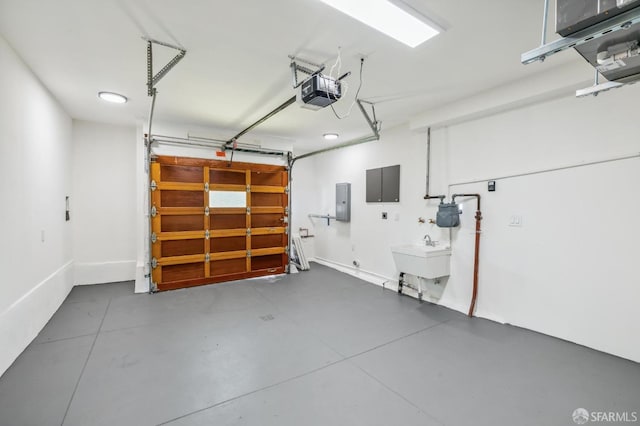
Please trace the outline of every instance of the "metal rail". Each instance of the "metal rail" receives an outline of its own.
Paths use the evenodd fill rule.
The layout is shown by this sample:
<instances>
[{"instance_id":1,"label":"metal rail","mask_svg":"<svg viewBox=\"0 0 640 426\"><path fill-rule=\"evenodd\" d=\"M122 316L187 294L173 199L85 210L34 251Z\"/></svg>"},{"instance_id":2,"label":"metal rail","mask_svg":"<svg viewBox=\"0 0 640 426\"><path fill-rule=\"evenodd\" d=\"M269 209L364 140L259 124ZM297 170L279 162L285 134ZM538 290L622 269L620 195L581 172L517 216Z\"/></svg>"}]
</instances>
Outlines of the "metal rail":
<instances>
[{"instance_id":1,"label":"metal rail","mask_svg":"<svg viewBox=\"0 0 640 426\"><path fill-rule=\"evenodd\" d=\"M543 45L522 54L521 59L522 64L529 64L538 61L543 61L547 57L560 52L583 44L611 33L628 29L633 25L640 22L640 7L628 11L568 36Z\"/></svg>"},{"instance_id":2,"label":"metal rail","mask_svg":"<svg viewBox=\"0 0 640 426\"><path fill-rule=\"evenodd\" d=\"M223 149L225 145L223 144L218 144L208 143L204 141L184 138L165 136L154 135L151 139L151 143L162 143L170 145L200 147L204 148ZM238 147L233 150L237 152L260 154L267 155L280 156L284 157L288 155L288 151L273 150L261 148Z\"/></svg>"},{"instance_id":3,"label":"metal rail","mask_svg":"<svg viewBox=\"0 0 640 426\"><path fill-rule=\"evenodd\" d=\"M296 101L296 96L294 96L289 99L261 118L237 134L228 141L226 142L225 147L227 148L231 148L236 140L254 128L280 112L285 109Z\"/></svg>"},{"instance_id":4,"label":"metal rail","mask_svg":"<svg viewBox=\"0 0 640 426\"><path fill-rule=\"evenodd\" d=\"M331 219L336 220L336 216L326 215L309 214L308 217L311 218L318 218L325 219L327 220L327 224L328 226L330 225L330 221Z\"/></svg>"},{"instance_id":5,"label":"metal rail","mask_svg":"<svg viewBox=\"0 0 640 426\"><path fill-rule=\"evenodd\" d=\"M293 160L294 161L312 156L323 153L355 145L372 141L379 140L379 136L370 136L366 137L355 139L345 143L322 149L304 154L295 157Z\"/></svg>"}]
</instances>

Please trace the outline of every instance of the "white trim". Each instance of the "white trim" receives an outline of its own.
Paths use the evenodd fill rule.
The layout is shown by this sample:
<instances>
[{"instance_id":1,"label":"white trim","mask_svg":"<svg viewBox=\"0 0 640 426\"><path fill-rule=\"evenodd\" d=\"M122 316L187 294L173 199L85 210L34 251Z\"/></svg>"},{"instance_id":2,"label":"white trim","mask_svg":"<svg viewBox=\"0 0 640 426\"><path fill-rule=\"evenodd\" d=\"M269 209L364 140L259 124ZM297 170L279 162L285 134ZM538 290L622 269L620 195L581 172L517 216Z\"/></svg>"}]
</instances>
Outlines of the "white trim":
<instances>
[{"instance_id":1,"label":"white trim","mask_svg":"<svg viewBox=\"0 0 640 426\"><path fill-rule=\"evenodd\" d=\"M4 373L44 327L66 298L73 286L73 261L69 261L39 283L8 307L5 311L0 314L0 357L0 375Z\"/></svg>"},{"instance_id":2,"label":"white trim","mask_svg":"<svg viewBox=\"0 0 640 426\"><path fill-rule=\"evenodd\" d=\"M149 277L147 275L147 268L145 263L138 262L136 267L135 278L135 286L134 293L149 293L150 289Z\"/></svg>"},{"instance_id":3,"label":"white trim","mask_svg":"<svg viewBox=\"0 0 640 426\"><path fill-rule=\"evenodd\" d=\"M316 257L312 261L350 275L376 285L393 291L397 291L398 285L397 279L393 279L373 272L367 271L348 265ZM467 315L469 307L455 303L441 303L441 301L429 300L429 302L457 311ZM480 309L476 308L475 316L503 324L506 324L503 319L491 314L484 312ZM416 291L408 287L403 289L403 294L417 299L418 295Z\"/></svg>"},{"instance_id":4,"label":"white trim","mask_svg":"<svg viewBox=\"0 0 640 426\"><path fill-rule=\"evenodd\" d=\"M95 262L87 263L75 263L75 274L74 285L88 285L127 281L136 280L136 260L127 260L125 261Z\"/></svg>"},{"instance_id":5,"label":"white trim","mask_svg":"<svg viewBox=\"0 0 640 426\"><path fill-rule=\"evenodd\" d=\"M384 283L388 283L392 282L397 288L397 280L372 272L363 270L350 265L343 264L318 257L315 257L312 261L348 274L363 280L382 287Z\"/></svg>"},{"instance_id":6,"label":"white trim","mask_svg":"<svg viewBox=\"0 0 640 426\"><path fill-rule=\"evenodd\" d=\"M71 267L74 261L69 261L47 277L30 290L8 307L5 311L0 314L0 316L4 316L11 310L15 308L34 293L40 289L44 285L51 280L57 275L64 271L65 269Z\"/></svg>"}]
</instances>

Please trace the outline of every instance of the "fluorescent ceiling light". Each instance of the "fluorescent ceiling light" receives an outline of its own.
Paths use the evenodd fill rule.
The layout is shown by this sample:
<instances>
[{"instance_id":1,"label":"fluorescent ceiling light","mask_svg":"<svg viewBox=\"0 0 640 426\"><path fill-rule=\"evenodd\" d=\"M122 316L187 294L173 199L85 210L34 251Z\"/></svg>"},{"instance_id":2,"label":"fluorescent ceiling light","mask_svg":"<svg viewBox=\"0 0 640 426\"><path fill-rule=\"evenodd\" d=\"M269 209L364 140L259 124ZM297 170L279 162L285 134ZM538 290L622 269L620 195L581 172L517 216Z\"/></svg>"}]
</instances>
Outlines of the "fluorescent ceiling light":
<instances>
[{"instance_id":1,"label":"fluorescent ceiling light","mask_svg":"<svg viewBox=\"0 0 640 426\"><path fill-rule=\"evenodd\" d=\"M442 29L411 7L400 0L320 0L324 3L377 30L413 48L440 33Z\"/></svg>"},{"instance_id":2,"label":"fluorescent ceiling light","mask_svg":"<svg viewBox=\"0 0 640 426\"><path fill-rule=\"evenodd\" d=\"M117 103L126 103L128 99L124 96L116 93L110 92L103 92L105 91L97 93L99 98L108 102Z\"/></svg>"},{"instance_id":3,"label":"fluorescent ceiling light","mask_svg":"<svg viewBox=\"0 0 640 426\"><path fill-rule=\"evenodd\" d=\"M327 133L323 135L324 139L329 140L334 140L338 139L339 135L336 133Z\"/></svg>"}]
</instances>

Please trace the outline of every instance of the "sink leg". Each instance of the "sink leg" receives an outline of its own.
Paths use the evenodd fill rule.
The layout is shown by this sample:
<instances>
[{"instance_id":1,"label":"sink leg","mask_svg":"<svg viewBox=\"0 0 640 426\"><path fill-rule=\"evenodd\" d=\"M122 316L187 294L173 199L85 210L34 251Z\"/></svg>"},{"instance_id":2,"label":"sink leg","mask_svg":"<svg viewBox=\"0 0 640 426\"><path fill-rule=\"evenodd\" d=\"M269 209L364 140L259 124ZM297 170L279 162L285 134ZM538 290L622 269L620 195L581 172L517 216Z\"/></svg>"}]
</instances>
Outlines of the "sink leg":
<instances>
[{"instance_id":1,"label":"sink leg","mask_svg":"<svg viewBox=\"0 0 640 426\"><path fill-rule=\"evenodd\" d=\"M422 278L420 277L418 277L418 299L421 304L423 300L422 283Z\"/></svg>"},{"instance_id":2,"label":"sink leg","mask_svg":"<svg viewBox=\"0 0 640 426\"><path fill-rule=\"evenodd\" d=\"M401 294L402 292L403 287L404 273L401 272L399 276L398 287L398 293Z\"/></svg>"}]
</instances>

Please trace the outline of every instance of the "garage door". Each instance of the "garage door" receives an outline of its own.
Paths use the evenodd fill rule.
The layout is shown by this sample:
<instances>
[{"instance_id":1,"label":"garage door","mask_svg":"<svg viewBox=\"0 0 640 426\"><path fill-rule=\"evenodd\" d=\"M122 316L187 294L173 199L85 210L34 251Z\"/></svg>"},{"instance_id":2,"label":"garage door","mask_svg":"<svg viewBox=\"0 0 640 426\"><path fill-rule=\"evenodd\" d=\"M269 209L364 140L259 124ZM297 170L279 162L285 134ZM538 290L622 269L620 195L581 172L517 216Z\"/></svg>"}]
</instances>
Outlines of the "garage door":
<instances>
[{"instance_id":1,"label":"garage door","mask_svg":"<svg viewBox=\"0 0 640 426\"><path fill-rule=\"evenodd\" d=\"M152 278L158 290L166 290L275 274L284 273L288 262L287 251L288 235L288 173L285 167L246 163L239 163L178 157L158 157L151 164Z\"/></svg>"}]
</instances>

